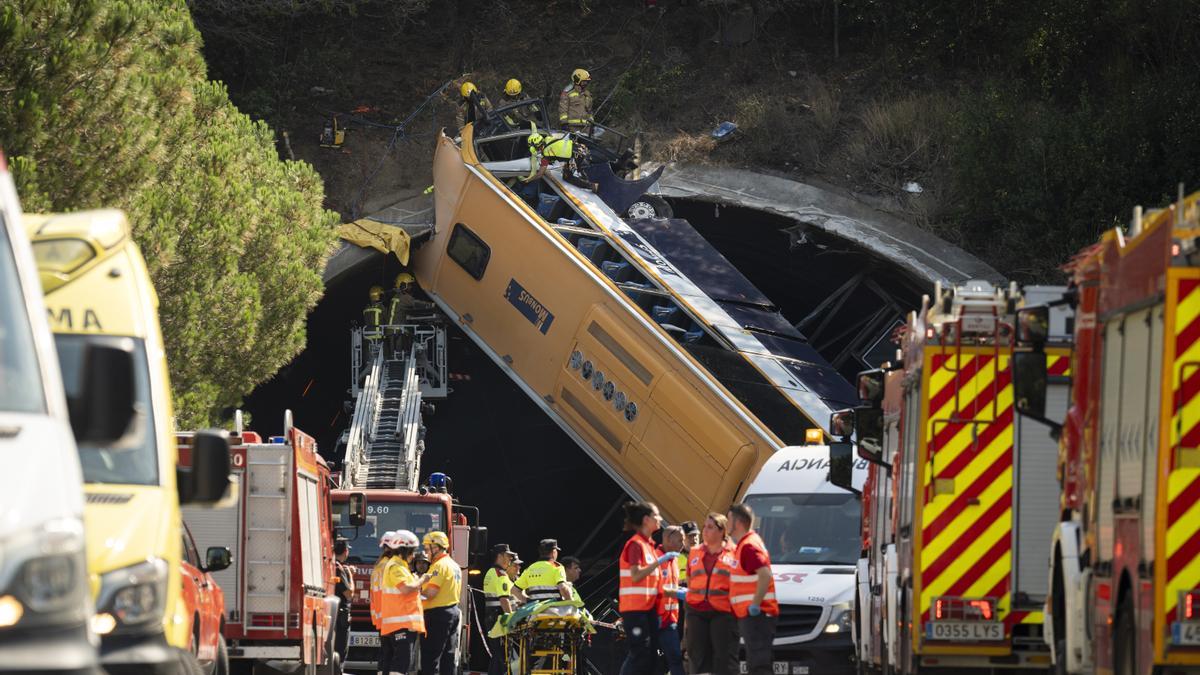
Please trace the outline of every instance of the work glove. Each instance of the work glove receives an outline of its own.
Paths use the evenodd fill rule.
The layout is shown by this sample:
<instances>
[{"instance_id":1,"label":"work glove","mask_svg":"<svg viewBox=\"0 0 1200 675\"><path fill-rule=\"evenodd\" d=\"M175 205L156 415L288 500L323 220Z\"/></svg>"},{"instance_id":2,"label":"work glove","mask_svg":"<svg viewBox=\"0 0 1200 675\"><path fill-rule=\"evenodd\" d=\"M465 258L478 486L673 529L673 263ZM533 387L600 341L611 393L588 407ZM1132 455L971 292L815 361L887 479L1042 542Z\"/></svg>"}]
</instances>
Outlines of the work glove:
<instances>
[{"instance_id":1,"label":"work glove","mask_svg":"<svg viewBox=\"0 0 1200 675\"><path fill-rule=\"evenodd\" d=\"M676 597L681 601L686 598L687 590L686 588L678 588L676 591Z\"/></svg>"},{"instance_id":2,"label":"work glove","mask_svg":"<svg viewBox=\"0 0 1200 675\"><path fill-rule=\"evenodd\" d=\"M665 553L657 559L657 564L661 566L662 565L668 562L674 561L676 558L680 557L681 553L673 551Z\"/></svg>"},{"instance_id":3,"label":"work glove","mask_svg":"<svg viewBox=\"0 0 1200 675\"><path fill-rule=\"evenodd\" d=\"M748 608L748 612L749 616L757 617L761 615L761 609L760 605L756 604L751 604Z\"/></svg>"}]
</instances>

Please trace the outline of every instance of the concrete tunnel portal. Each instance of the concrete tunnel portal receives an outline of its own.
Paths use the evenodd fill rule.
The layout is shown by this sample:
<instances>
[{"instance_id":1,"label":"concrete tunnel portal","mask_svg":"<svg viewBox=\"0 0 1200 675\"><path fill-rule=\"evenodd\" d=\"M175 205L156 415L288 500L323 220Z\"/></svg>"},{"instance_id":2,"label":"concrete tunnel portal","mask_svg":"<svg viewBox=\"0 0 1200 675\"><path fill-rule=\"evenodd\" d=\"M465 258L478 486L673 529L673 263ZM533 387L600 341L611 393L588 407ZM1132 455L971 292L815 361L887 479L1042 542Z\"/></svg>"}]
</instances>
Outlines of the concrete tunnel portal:
<instances>
[{"instance_id":1,"label":"concrete tunnel portal","mask_svg":"<svg viewBox=\"0 0 1200 675\"><path fill-rule=\"evenodd\" d=\"M671 170L664 174L660 190L678 218L684 218L770 298L846 378L891 357L895 348L886 337L938 280L954 282L976 277L998 282L999 274L964 252L912 226L836 195L811 193L810 186L748 172L706 169ZM448 358L453 393L426 418L427 431L422 476L437 470L452 476L457 499L480 508L491 542L511 544L528 561L535 558L537 540L557 537L566 554L584 559L583 591L602 589L612 575L603 572L624 539L619 508L625 493L464 334L450 324ZM307 349L246 399L246 406L259 433L280 434L284 409L292 409L298 426L316 437L320 448L330 452L349 421L350 352L349 327L360 321L371 285L387 287L402 269L394 257L345 246L326 274L326 294L309 316ZM431 210L404 210L401 222L432 221ZM724 191L711 188L719 179L732 186ZM792 204L780 204L779 195L792 198Z\"/></svg>"}]
</instances>

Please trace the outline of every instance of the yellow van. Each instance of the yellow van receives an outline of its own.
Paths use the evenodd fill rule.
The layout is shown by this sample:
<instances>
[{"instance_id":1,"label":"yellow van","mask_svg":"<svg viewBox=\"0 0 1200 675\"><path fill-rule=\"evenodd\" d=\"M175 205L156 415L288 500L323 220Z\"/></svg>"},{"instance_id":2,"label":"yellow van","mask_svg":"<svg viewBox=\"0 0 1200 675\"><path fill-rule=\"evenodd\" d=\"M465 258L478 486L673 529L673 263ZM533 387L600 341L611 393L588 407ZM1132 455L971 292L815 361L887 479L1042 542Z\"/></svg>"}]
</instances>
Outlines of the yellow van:
<instances>
[{"instance_id":1,"label":"yellow van","mask_svg":"<svg viewBox=\"0 0 1200 675\"><path fill-rule=\"evenodd\" d=\"M78 444L85 488L84 521L88 572L96 607L91 627L101 638L101 663L109 673L173 673L182 671L193 642L181 597L181 502L211 503L223 496L228 480L228 451L223 437L208 433L193 446L192 469L181 473L178 468L166 358L157 315L157 299L143 259L133 239L124 214L114 209L58 215L27 215L24 222L33 246L69 401L75 391L86 391L87 348L98 345L127 352L130 372L100 374L116 382L127 382L133 387L134 415L118 442L102 446ZM98 396L79 405L103 407L109 403Z\"/></svg>"}]
</instances>

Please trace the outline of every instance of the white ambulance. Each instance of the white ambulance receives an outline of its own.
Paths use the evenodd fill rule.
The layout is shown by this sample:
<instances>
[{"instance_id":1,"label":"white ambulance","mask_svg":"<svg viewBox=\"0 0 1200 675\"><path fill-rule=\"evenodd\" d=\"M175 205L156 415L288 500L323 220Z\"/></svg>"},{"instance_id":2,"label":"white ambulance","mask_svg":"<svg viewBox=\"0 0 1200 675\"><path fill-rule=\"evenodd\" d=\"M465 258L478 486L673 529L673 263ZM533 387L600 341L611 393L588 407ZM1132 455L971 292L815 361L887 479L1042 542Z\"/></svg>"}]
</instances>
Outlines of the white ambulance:
<instances>
[{"instance_id":1,"label":"white ambulance","mask_svg":"<svg viewBox=\"0 0 1200 675\"><path fill-rule=\"evenodd\" d=\"M744 500L756 514L755 526L769 551L780 613L774 645L773 670L776 675L833 675L854 672L852 633L855 584L855 566L860 556L861 497L829 483L829 447L821 445L782 448L769 459L747 489ZM853 485L860 490L866 477L867 461L854 458Z\"/></svg>"}]
</instances>

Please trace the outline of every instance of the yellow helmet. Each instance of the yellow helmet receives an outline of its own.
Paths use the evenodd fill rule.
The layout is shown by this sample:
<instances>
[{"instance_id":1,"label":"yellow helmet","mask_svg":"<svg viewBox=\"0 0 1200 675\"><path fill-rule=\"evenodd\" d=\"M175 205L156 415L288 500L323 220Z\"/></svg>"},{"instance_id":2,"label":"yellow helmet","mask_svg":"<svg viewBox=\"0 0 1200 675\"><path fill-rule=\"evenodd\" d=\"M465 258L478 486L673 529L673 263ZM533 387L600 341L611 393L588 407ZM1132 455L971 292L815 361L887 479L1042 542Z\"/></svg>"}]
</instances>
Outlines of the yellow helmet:
<instances>
[{"instance_id":1,"label":"yellow helmet","mask_svg":"<svg viewBox=\"0 0 1200 675\"><path fill-rule=\"evenodd\" d=\"M539 146L544 143L545 139L540 133L535 131L530 133L527 139L530 146Z\"/></svg>"},{"instance_id":2,"label":"yellow helmet","mask_svg":"<svg viewBox=\"0 0 1200 675\"><path fill-rule=\"evenodd\" d=\"M411 284L415 282L415 279L413 275L407 272L402 272L395 277L394 287L399 288L403 284Z\"/></svg>"},{"instance_id":3,"label":"yellow helmet","mask_svg":"<svg viewBox=\"0 0 1200 675\"><path fill-rule=\"evenodd\" d=\"M382 297L383 291L382 287L377 285L371 287L369 291L369 296L372 301L379 301Z\"/></svg>"},{"instance_id":4,"label":"yellow helmet","mask_svg":"<svg viewBox=\"0 0 1200 675\"><path fill-rule=\"evenodd\" d=\"M508 80L505 85L504 91L506 95L513 97L520 95L522 91L522 85L520 81L514 78Z\"/></svg>"},{"instance_id":5,"label":"yellow helmet","mask_svg":"<svg viewBox=\"0 0 1200 675\"><path fill-rule=\"evenodd\" d=\"M460 88L460 93L463 98L467 98L473 93L477 91L477 87L473 83L468 81L463 83Z\"/></svg>"},{"instance_id":6,"label":"yellow helmet","mask_svg":"<svg viewBox=\"0 0 1200 675\"><path fill-rule=\"evenodd\" d=\"M582 82L590 81L591 77L588 71L581 68L576 68L572 74L572 79L573 83L578 84Z\"/></svg>"},{"instance_id":7,"label":"yellow helmet","mask_svg":"<svg viewBox=\"0 0 1200 675\"><path fill-rule=\"evenodd\" d=\"M440 531L430 531L424 535L422 543L427 546L430 545L437 545L444 549L448 550L449 546L449 540L446 534Z\"/></svg>"}]
</instances>

